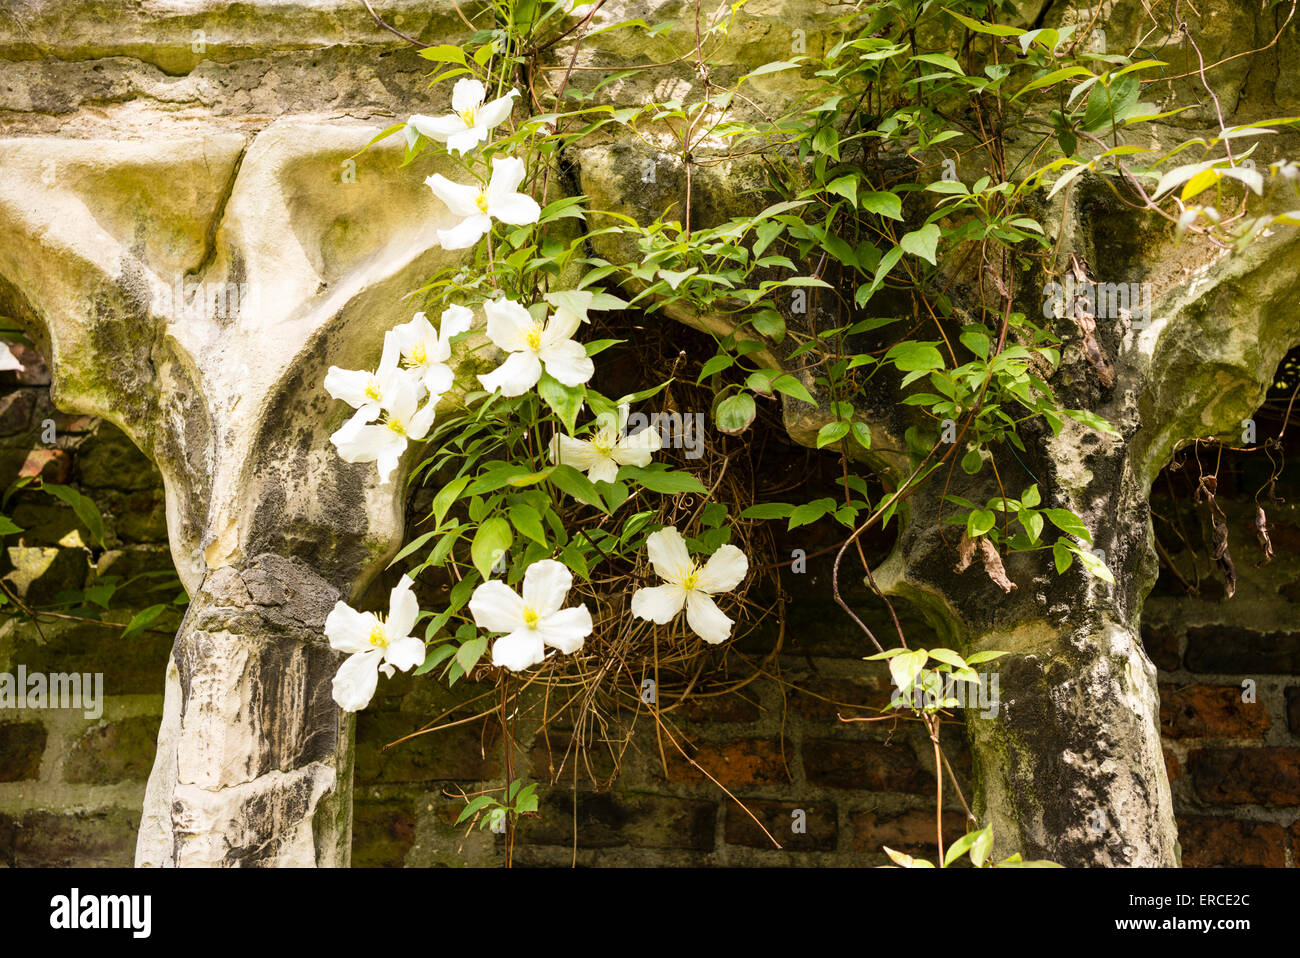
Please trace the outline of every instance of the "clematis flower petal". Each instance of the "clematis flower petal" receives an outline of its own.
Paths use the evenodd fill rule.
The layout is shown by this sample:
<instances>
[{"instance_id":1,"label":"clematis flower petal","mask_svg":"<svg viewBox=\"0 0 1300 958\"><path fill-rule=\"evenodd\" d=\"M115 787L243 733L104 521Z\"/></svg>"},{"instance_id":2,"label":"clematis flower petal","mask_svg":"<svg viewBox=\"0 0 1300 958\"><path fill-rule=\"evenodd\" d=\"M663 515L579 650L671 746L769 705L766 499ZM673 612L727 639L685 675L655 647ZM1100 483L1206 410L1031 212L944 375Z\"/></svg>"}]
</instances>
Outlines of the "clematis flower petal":
<instances>
[{"instance_id":1,"label":"clematis flower petal","mask_svg":"<svg viewBox=\"0 0 1300 958\"><path fill-rule=\"evenodd\" d=\"M687 621L692 630L705 641L711 644L718 644L729 638L733 622L718 607L710 596L693 589L686 597Z\"/></svg>"},{"instance_id":2,"label":"clematis flower petal","mask_svg":"<svg viewBox=\"0 0 1300 958\"><path fill-rule=\"evenodd\" d=\"M618 463L611 457L603 456L587 470L587 477L593 482L601 481L612 483L617 481L618 469Z\"/></svg>"},{"instance_id":3,"label":"clematis flower petal","mask_svg":"<svg viewBox=\"0 0 1300 958\"><path fill-rule=\"evenodd\" d=\"M493 157L492 162L492 174L486 191L490 206L497 201L515 193L526 173L523 161L515 157Z\"/></svg>"},{"instance_id":4,"label":"clematis flower petal","mask_svg":"<svg viewBox=\"0 0 1300 958\"><path fill-rule=\"evenodd\" d=\"M486 215L472 215L464 219L456 225L449 229L437 229L439 243L443 249L450 250L466 249L475 245L491 228L491 218Z\"/></svg>"},{"instance_id":5,"label":"clematis flower petal","mask_svg":"<svg viewBox=\"0 0 1300 958\"><path fill-rule=\"evenodd\" d=\"M487 92L481 81L472 78L462 77L453 87L451 105L456 114L461 114L466 111L478 108L484 101Z\"/></svg>"},{"instance_id":6,"label":"clematis flower petal","mask_svg":"<svg viewBox=\"0 0 1300 958\"><path fill-rule=\"evenodd\" d=\"M413 115L408 118L407 124L408 130L412 129L429 139L439 142L446 142L449 137L465 130L466 126L462 118L454 113L437 117L433 117L422 115Z\"/></svg>"},{"instance_id":7,"label":"clematis flower petal","mask_svg":"<svg viewBox=\"0 0 1300 958\"><path fill-rule=\"evenodd\" d=\"M636 617L648 620L660 625L669 623L681 611L687 600L687 593L680 585L669 583L664 585L639 589L632 595L631 606L632 614Z\"/></svg>"},{"instance_id":8,"label":"clematis flower petal","mask_svg":"<svg viewBox=\"0 0 1300 958\"><path fill-rule=\"evenodd\" d=\"M574 387L587 382L594 373L594 362L587 356L583 346L571 339L541 348L538 354L547 371L554 379L567 386Z\"/></svg>"},{"instance_id":9,"label":"clematis flower petal","mask_svg":"<svg viewBox=\"0 0 1300 958\"><path fill-rule=\"evenodd\" d=\"M559 435L553 438L550 447L550 458L553 463L569 465L584 472L598 464L603 459L590 442L565 435Z\"/></svg>"},{"instance_id":10,"label":"clematis flower petal","mask_svg":"<svg viewBox=\"0 0 1300 958\"><path fill-rule=\"evenodd\" d=\"M537 631L542 635L545 644L555 648L565 654L571 654L582 647L585 639L593 630L593 621L589 610L584 604L570 608L563 609L542 618L537 627Z\"/></svg>"},{"instance_id":11,"label":"clematis flower petal","mask_svg":"<svg viewBox=\"0 0 1300 958\"><path fill-rule=\"evenodd\" d=\"M408 637L413 629L419 613L418 601L412 591L413 583L409 576L403 575L390 594L389 615L384 627L388 641L392 643Z\"/></svg>"},{"instance_id":12,"label":"clematis flower petal","mask_svg":"<svg viewBox=\"0 0 1300 958\"><path fill-rule=\"evenodd\" d=\"M698 589L706 593L713 594L731 591L739 585L748 571L748 561L743 551L733 545L728 544L720 547L709 559L701 570L697 582Z\"/></svg>"},{"instance_id":13,"label":"clematis flower petal","mask_svg":"<svg viewBox=\"0 0 1300 958\"><path fill-rule=\"evenodd\" d=\"M542 365L537 356L530 352L517 352L512 354L496 370L487 374L480 374L478 377L484 388L491 392L500 389L503 396L512 397L521 395L536 385L541 375Z\"/></svg>"},{"instance_id":14,"label":"clematis flower petal","mask_svg":"<svg viewBox=\"0 0 1300 958\"><path fill-rule=\"evenodd\" d=\"M568 592L572 585L572 574L564 564L552 559L544 559L532 563L525 571L522 587L523 605L543 617L551 615L562 607Z\"/></svg>"},{"instance_id":15,"label":"clematis flower petal","mask_svg":"<svg viewBox=\"0 0 1300 958\"><path fill-rule=\"evenodd\" d=\"M492 216L504 223L512 225L523 225L535 223L540 219L540 206L533 198L521 193L513 193L489 199L489 211Z\"/></svg>"},{"instance_id":16,"label":"clematis flower petal","mask_svg":"<svg viewBox=\"0 0 1300 958\"><path fill-rule=\"evenodd\" d=\"M454 215L461 218L475 216L482 214L476 202L480 194L479 186L463 185L452 182L440 174L433 174L424 181Z\"/></svg>"},{"instance_id":17,"label":"clematis flower petal","mask_svg":"<svg viewBox=\"0 0 1300 958\"><path fill-rule=\"evenodd\" d=\"M520 93L516 90L512 90L507 94L486 103L478 109L477 120L479 127L489 131L502 123L508 118L513 107L513 101Z\"/></svg>"},{"instance_id":18,"label":"clematis flower petal","mask_svg":"<svg viewBox=\"0 0 1300 958\"><path fill-rule=\"evenodd\" d=\"M449 340L453 337L470 330L473 319L473 313L471 309L453 303L443 311L440 317L439 343L447 352L439 358L446 359L450 354Z\"/></svg>"},{"instance_id":19,"label":"clematis flower petal","mask_svg":"<svg viewBox=\"0 0 1300 958\"><path fill-rule=\"evenodd\" d=\"M373 648L368 639L378 622L377 617L371 613L358 612L342 601L338 601L327 616L324 626L324 632L333 650L349 653L362 652Z\"/></svg>"},{"instance_id":20,"label":"clematis flower petal","mask_svg":"<svg viewBox=\"0 0 1300 958\"><path fill-rule=\"evenodd\" d=\"M476 626L490 632L510 633L522 628L524 624L523 614L524 604L523 599L503 582L496 580L490 580L479 585L472 594L469 604Z\"/></svg>"},{"instance_id":21,"label":"clematis flower petal","mask_svg":"<svg viewBox=\"0 0 1300 958\"><path fill-rule=\"evenodd\" d=\"M492 664L497 667L503 667L513 671L521 671L543 661L545 657L545 642L538 631L530 629L523 629L497 639L492 648Z\"/></svg>"},{"instance_id":22,"label":"clematis flower petal","mask_svg":"<svg viewBox=\"0 0 1300 958\"><path fill-rule=\"evenodd\" d=\"M425 438L435 419L437 401L432 397L422 408L411 417L407 424L407 437L412 440L420 440Z\"/></svg>"},{"instance_id":23,"label":"clematis flower petal","mask_svg":"<svg viewBox=\"0 0 1300 958\"><path fill-rule=\"evenodd\" d=\"M331 684L334 701L347 712L355 712L365 708L373 697L378 681L378 670L382 656L379 648L364 652L359 652L346 659L339 669Z\"/></svg>"},{"instance_id":24,"label":"clematis flower petal","mask_svg":"<svg viewBox=\"0 0 1300 958\"><path fill-rule=\"evenodd\" d=\"M449 136L446 141L448 150L462 154L468 153L488 138L488 130L480 126L474 126L462 130Z\"/></svg>"},{"instance_id":25,"label":"clematis flower petal","mask_svg":"<svg viewBox=\"0 0 1300 958\"><path fill-rule=\"evenodd\" d=\"M499 299L484 303L484 311L487 318L486 330L489 340L499 348L507 352L516 352L528 349L527 336L534 326L533 318L526 308L513 300Z\"/></svg>"},{"instance_id":26,"label":"clematis flower petal","mask_svg":"<svg viewBox=\"0 0 1300 958\"><path fill-rule=\"evenodd\" d=\"M372 410L366 421L374 418L379 412L378 401L365 392L374 382L374 374L363 370L348 370L335 366L330 366L324 379L323 385L326 391L331 397L344 402L356 409L369 406Z\"/></svg>"},{"instance_id":27,"label":"clematis flower petal","mask_svg":"<svg viewBox=\"0 0 1300 958\"><path fill-rule=\"evenodd\" d=\"M690 565L690 557L685 543L675 527L669 526L649 535L646 540L647 555L655 572L666 582L680 584L682 577Z\"/></svg>"},{"instance_id":28,"label":"clematis flower petal","mask_svg":"<svg viewBox=\"0 0 1300 958\"><path fill-rule=\"evenodd\" d=\"M386 442L377 452L375 459L381 486L389 484L393 474L397 469L402 455L405 451L407 446L406 439L387 430L394 438Z\"/></svg>"},{"instance_id":29,"label":"clematis flower petal","mask_svg":"<svg viewBox=\"0 0 1300 958\"><path fill-rule=\"evenodd\" d=\"M572 338L574 334L580 327L582 320L581 316L566 307L559 307L552 314L546 325L542 338L542 346L564 341Z\"/></svg>"},{"instance_id":30,"label":"clematis flower petal","mask_svg":"<svg viewBox=\"0 0 1300 958\"><path fill-rule=\"evenodd\" d=\"M413 636L408 636L395 642L391 642L384 651L385 662L399 670L404 672L423 663L426 656L426 649L423 641Z\"/></svg>"},{"instance_id":31,"label":"clematis flower petal","mask_svg":"<svg viewBox=\"0 0 1300 958\"><path fill-rule=\"evenodd\" d=\"M428 364L423 370L421 380L430 396L430 405L435 405L438 397L450 390L454 384L454 374L451 368L443 362Z\"/></svg>"},{"instance_id":32,"label":"clematis flower petal","mask_svg":"<svg viewBox=\"0 0 1300 958\"><path fill-rule=\"evenodd\" d=\"M611 458L620 465L646 466L651 462L653 452L661 448L661 438L657 429L646 428L633 435L621 439L611 451Z\"/></svg>"}]
</instances>

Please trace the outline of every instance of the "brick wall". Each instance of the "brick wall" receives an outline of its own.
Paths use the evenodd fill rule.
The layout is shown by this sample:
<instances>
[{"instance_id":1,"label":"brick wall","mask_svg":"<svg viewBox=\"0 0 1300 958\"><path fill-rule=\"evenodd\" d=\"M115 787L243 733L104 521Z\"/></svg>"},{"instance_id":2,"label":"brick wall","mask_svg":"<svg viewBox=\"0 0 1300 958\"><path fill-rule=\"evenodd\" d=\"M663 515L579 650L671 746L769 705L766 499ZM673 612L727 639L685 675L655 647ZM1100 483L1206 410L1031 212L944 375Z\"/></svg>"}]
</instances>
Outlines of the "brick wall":
<instances>
[{"instance_id":1,"label":"brick wall","mask_svg":"<svg viewBox=\"0 0 1300 958\"><path fill-rule=\"evenodd\" d=\"M552 726L544 737L517 730L516 776L542 782L542 814L521 824L515 853L518 865L697 865L878 864L881 845L933 856L933 769L928 744L914 723L840 723L838 716L866 716L888 700L887 670L859 658L869 650L827 595L829 558L814 555L835 540L836 528L812 525L797 534L810 557L806 575L783 574L792 602L781 656L738 694L702 700L672 714L675 729L693 757L751 810L783 847L778 850L744 811L665 743L666 772L652 723L643 714L612 790L594 786L613 771L609 757L594 751L575 777L572 757L551 785L572 730ZM1208 575L1196 597L1165 575L1149 600L1143 622L1147 651L1160 670L1164 739L1186 865L1295 865L1300 834L1300 635L1300 513L1290 506L1270 507L1276 560L1257 570L1249 492L1228 503L1238 574L1237 596L1227 602ZM156 629L122 641L114 631L82 623L0 626L0 670L104 672L106 699L103 717L93 722L74 712L0 712L0 865L129 865L159 720L170 632ZM39 599L92 582L95 575L169 568L162 493L157 473L118 431L105 423L57 414L49 404L46 374L37 362L21 379L0 372L0 481L37 468L92 495L105 514L107 550L87 550L70 511L37 494L19 494L7 510L27 532L0 559L0 575ZM374 703L358 719L353 856L357 866L499 864L502 837L453 824L464 803L457 795L504 784L501 730L491 717L387 746L488 688L466 681L449 690L430 679L403 676L382 682ZM967 791L970 762L959 723L944 734L949 754ZM743 640L735 651L757 660L770 651L775 637L766 632ZM960 804L946 787L946 841L962 832ZM925 626L902 612L909 637L933 645ZM128 594L118 622L151 600ZM55 421L56 443L41 443L42 423ZM1242 702L1241 681L1255 681L1256 702ZM1162 538L1186 570L1188 557ZM1157 497L1155 509L1171 515L1171 504ZM792 830L797 810L806 830ZM745 674L738 655L731 675ZM871 608L860 592L851 600Z\"/></svg>"},{"instance_id":2,"label":"brick wall","mask_svg":"<svg viewBox=\"0 0 1300 958\"><path fill-rule=\"evenodd\" d=\"M1188 596L1186 587L1166 570L1149 598L1143 614L1143 643L1159 671L1161 704L1160 721L1185 866L1295 866L1300 863L1300 505L1300 487L1281 483L1277 491L1288 503L1266 505L1275 559L1257 567L1263 556L1254 532L1253 490L1261 484L1258 476L1224 471L1219 496L1229 522L1230 544L1238 578L1235 596L1225 599L1221 576L1211 573L1198 517L1184 496L1178 502L1185 537L1200 554L1200 583L1195 580L1190 551L1162 518L1155 523L1171 560L1199 594ZM1153 509L1172 522L1176 519L1174 503L1168 495L1153 496Z\"/></svg>"}]
</instances>

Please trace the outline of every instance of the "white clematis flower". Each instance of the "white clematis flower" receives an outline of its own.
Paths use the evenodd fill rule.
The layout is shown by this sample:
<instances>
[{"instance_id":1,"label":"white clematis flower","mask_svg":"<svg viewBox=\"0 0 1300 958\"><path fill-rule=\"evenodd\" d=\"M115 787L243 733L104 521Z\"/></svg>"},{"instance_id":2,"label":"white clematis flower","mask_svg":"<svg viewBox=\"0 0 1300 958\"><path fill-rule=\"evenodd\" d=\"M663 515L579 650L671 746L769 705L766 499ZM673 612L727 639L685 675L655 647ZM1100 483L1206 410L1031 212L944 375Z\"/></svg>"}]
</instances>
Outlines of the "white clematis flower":
<instances>
[{"instance_id":1,"label":"white clematis flower","mask_svg":"<svg viewBox=\"0 0 1300 958\"><path fill-rule=\"evenodd\" d=\"M451 104L454 113L437 117L414 115L409 118L406 131L408 145L414 145L416 132L436 141L446 143L448 150L464 154L486 141L492 130L509 116L513 105L513 98L519 95L518 90L512 90L504 96L485 103L486 89L479 80L463 77L454 85Z\"/></svg>"},{"instance_id":2,"label":"white clematis flower","mask_svg":"<svg viewBox=\"0 0 1300 958\"><path fill-rule=\"evenodd\" d=\"M5 371L14 370L21 371L24 367L13 354L10 349L8 343L0 342L0 371Z\"/></svg>"},{"instance_id":3,"label":"white clematis flower","mask_svg":"<svg viewBox=\"0 0 1300 958\"><path fill-rule=\"evenodd\" d=\"M333 681L333 698L345 711L356 712L369 704L376 690L379 670L391 678L395 670L406 671L423 663L426 652L424 642L410 635L419 613L418 603L412 592L412 580L405 574L391 593L389 611L386 619L373 613L358 612L342 601L337 602L325 621L324 631L332 649L350 654L340 667Z\"/></svg>"},{"instance_id":4,"label":"white clematis flower","mask_svg":"<svg viewBox=\"0 0 1300 958\"><path fill-rule=\"evenodd\" d=\"M522 597L500 580L492 580L477 586L468 604L476 624L485 631L507 633L494 642L492 665L519 672L545 660L546 645L566 654L577 652L593 629L591 614L585 605L562 608L573 580L570 571L559 561L544 559L531 564L525 572L522 585Z\"/></svg>"},{"instance_id":5,"label":"white clematis flower","mask_svg":"<svg viewBox=\"0 0 1300 958\"><path fill-rule=\"evenodd\" d=\"M646 466L650 463L653 453L661 448L661 438L656 428L646 428L631 436L623 435L629 415L628 405L620 405L616 419L612 416L600 416L599 425L589 441L562 435L555 436L550 445L550 456L553 463L570 465L587 474L591 481L615 482L620 465Z\"/></svg>"},{"instance_id":6,"label":"white clematis flower","mask_svg":"<svg viewBox=\"0 0 1300 958\"><path fill-rule=\"evenodd\" d=\"M419 440L426 436L434 421L436 401L431 399L420 409L419 398L424 386L413 376L403 370L391 385L385 384L384 420L380 423L368 424L366 407L361 409L331 437L340 457L349 462L377 462L381 484L387 484L410 440Z\"/></svg>"},{"instance_id":7,"label":"white clematis flower","mask_svg":"<svg viewBox=\"0 0 1300 958\"><path fill-rule=\"evenodd\" d=\"M710 596L734 590L748 572L748 561L741 549L729 544L721 546L701 568L689 555L686 545L674 526L665 528L646 537L647 553L655 572L665 581L665 585L638 589L632 596L631 609L634 616L662 625L671 621L686 606L688 626L709 644L718 644L729 638L733 622L717 606Z\"/></svg>"},{"instance_id":8,"label":"white clematis flower","mask_svg":"<svg viewBox=\"0 0 1300 958\"><path fill-rule=\"evenodd\" d=\"M341 400L358 410L357 418L363 423L370 422L380 415L387 402L394 395L398 382L409 377L400 367L401 348L392 331L385 334L383 351L378 368L373 372L361 370L347 370L331 365L324 380L324 388L333 398Z\"/></svg>"},{"instance_id":9,"label":"white clematis flower","mask_svg":"<svg viewBox=\"0 0 1300 958\"><path fill-rule=\"evenodd\" d=\"M510 354L496 370L478 377L488 391L500 390L504 397L520 396L538 383L543 368L559 383L572 387L586 383L594 372L594 365L582 345L571 338L582 319L570 310L560 308L545 322L536 319L521 305L508 299L486 302L483 308L487 316L487 335L494 345Z\"/></svg>"},{"instance_id":10,"label":"white clematis flower","mask_svg":"<svg viewBox=\"0 0 1300 958\"><path fill-rule=\"evenodd\" d=\"M450 389L454 382L454 374L447 362L451 353L449 341L452 337L468 330L471 326L473 314L470 309L457 305L451 305L441 313L440 330L435 330L423 312L419 312L407 323L394 327L392 333L408 373L418 377L431 397L439 397Z\"/></svg>"},{"instance_id":11,"label":"white clematis flower","mask_svg":"<svg viewBox=\"0 0 1300 958\"><path fill-rule=\"evenodd\" d=\"M529 196L516 191L525 174L523 162L519 159L494 157L492 161L493 173L487 187L457 184L437 173L424 180L434 193L461 222L450 229L437 231L439 242L445 250L468 249L490 230L494 218L510 225L522 225L538 222L541 207Z\"/></svg>"}]
</instances>

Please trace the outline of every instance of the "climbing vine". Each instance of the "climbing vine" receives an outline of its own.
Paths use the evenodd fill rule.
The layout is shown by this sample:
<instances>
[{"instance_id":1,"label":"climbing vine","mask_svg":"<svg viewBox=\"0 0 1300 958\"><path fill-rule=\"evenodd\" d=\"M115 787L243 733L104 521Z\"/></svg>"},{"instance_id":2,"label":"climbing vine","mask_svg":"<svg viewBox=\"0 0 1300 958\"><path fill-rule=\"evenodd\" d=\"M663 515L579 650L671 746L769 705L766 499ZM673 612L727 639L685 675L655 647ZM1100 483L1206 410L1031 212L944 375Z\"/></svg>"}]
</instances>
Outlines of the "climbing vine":
<instances>
[{"instance_id":1,"label":"climbing vine","mask_svg":"<svg viewBox=\"0 0 1300 958\"><path fill-rule=\"evenodd\" d=\"M1164 4L1152 4L1150 31L1129 49L1110 49L1096 10L1056 28L1011 26L1016 4L981 0L865 0L827 28L823 53L801 51L738 76L716 60L745 5L688 5L681 23L605 22L601 6L502 0L470 24L466 42L428 47L435 115L414 115L379 136L404 135L408 167L430 170L431 209L450 216L439 243L462 256L415 293L424 309L386 335L374 370L329 370L325 388L355 410L332 437L343 459L376 463L382 482L392 482L410 443L424 445L410 482L436 489L394 564L405 568L385 618L338 604L325 627L333 647L348 654L335 682L335 699L354 712L371 701L380 671L491 679L492 689L470 701L503 725L507 785L467 798L461 820L504 830L509 857L515 820L538 809L538 790L512 773L513 728L520 711L572 711L607 728L609 708L649 715L660 747L694 764L668 720L660 669L682 676L677 703L695 689L713 653L783 610L750 597L764 578L782 596L767 524L784 519L788 531L829 516L847 531L833 561L835 598L888 665L897 690L891 713L923 723L935 750L939 862L988 864L993 837L975 821L939 744L955 684L980 681L975 668L1005 653L911 648L894 614L898 644L890 649L839 593L840 570L851 548L875 590L861 537L896 520L922 483L941 483L945 509L937 519L962 571L976 563L1000 590L1016 589L1002 562L1008 553L1038 553L1061 575L1077 563L1104 584L1115 582L1081 517L1003 471L1024 452L1027 428L1060 434L1068 418L1102 434L1119 434L1094 412L1062 406L1050 381L1074 348L1103 386L1114 382L1114 367L1095 336L1099 319L1138 337L1153 323L1143 292L1096 285L1082 261L1064 260L1058 208L1079 183L1095 182L1124 205L1216 247L1238 250L1275 226L1295 225L1296 165L1282 160L1258 169L1247 144L1298 118L1226 127L1195 40ZM762 412L778 403L816 424L809 441L839 458L842 495L805 501L756 500L751 462L738 452ZM647 222L591 203L573 174L576 150L616 132L677 173L680 202ZM601 368L627 341L594 334L629 314L648 358L661 316L684 321L712 336L712 356L647 359L641 370L663 374L603 393L596 383L622 381ZM585 82L573 80L583 45L612 30L633 31L662 58ZM1189 109L1176 101L1201 86L1210 97L1222 132L1158 153L1143 128ZM762 211L728 218L700 206L701 181L722 168L754 175ZM691 95L625 107L610 102L620 80L637 72L687 69ZM944 768L967 813L969 832L944 853L942 828ZM867 412L884 402L908 408L900 443L874 432ZM780 72L798 78L790 101L765 109L757 80ZM978 502L948 491L957 472L990 478L997 494ZM690 410L704 406L718 441L690 433ZM411 590L417 580L440 589L436 608L420 610ZM1282 27L1294 17L1295 3L1274 4ZM1174 39L1189 71L1163 56ZM926 864L890 850L896 864Z\"/></svg>"}]
</instances>

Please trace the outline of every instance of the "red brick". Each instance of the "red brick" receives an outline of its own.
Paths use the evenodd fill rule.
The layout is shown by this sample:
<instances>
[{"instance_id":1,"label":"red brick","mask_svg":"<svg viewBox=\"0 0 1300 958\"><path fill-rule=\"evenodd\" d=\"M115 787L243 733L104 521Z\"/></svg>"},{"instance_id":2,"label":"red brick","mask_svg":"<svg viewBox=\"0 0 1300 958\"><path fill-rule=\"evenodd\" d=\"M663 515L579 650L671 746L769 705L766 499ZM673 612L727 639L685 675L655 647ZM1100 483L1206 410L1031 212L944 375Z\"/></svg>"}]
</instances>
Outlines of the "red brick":
<instances>
[{"instance_id":1,"label":"red brick","mask_svg":"<svg viewBox=\"0 0 1300 958\"><path fill-rule=\"evenodd\" d=\"M362 711L357 718L355 774L357 791L371 784L413 783L444 780L479 781L497 776L502 753L499 736L481 737L481 726L477 723L422 734L385 750L385 746L418 730L421 723L418 717L399 713Z\"/></svg>"},{"instance_id":2,"label":"red brick","mask_svg":"<svg viewBox=\"0 0 1300 958\"><path fill-rule=\"evenodd\" d=\"M851 816L853 850L857 852L883 854L882 845L918 857L926 858L936 864L936 823L934 809L916 809L897 813L885 813L872 811L858 812ZM943 817L945 849L965 833L963 814L946 812Z\"/></svg>"},{"instance_id":3,"label":"red brick","mask_svg":"<svg viewBox=\"0 0 1300 958\"><path fill-rule=\"evenodd\" d=\"M1141 639L1146 653L1159 670L1176 671L1180 664L1179 643L1178 636L1172 629L1162 626L1151 626L1144 623L1141 630Z\"/></svg>"},{"instance_id":4,"label":"red brick","mask_svg":"<svg viewBox=\"0 0 1300 958\"><path fill-rule=\"evenodd\" d=\"M147 780L155 758L157 737L160 721L159 716L139 716L124 719L117 722L102 722L88 729L74 744L65 762L63 776L69 783L112 784L124 781L143 782Z\"/></svg>"},{"instance_id":5,"label":"red brick","mask_svg":"<svg viewBox=\"0 0 1300 958\"><path fill-rule=\"evenodd\" d=\"M776 739L737 739L724 743L701 742L693 752L690 745L684 743L684 747L698 765L703 767L717 782L727 787L740 786L787 784L791 781L782 756L780 741ZM710 780L697 767L686 760L677 749L665 744L665 753L670 773L669 780L675 782L706 783Z\"/></svg>"},{"instance_id":6,"label":"red brick","mask_svg":"<svg viewBox=\"0 0 1300 958\"><path fill-rule=\"evenodd\" d=\"M31 477L40 476L43 481L61 484L66 482L70 470L71 460L68 452L62 449L34 449L29 452L19 471L20 477Z\"/></svg>"},{"instance_id":7,"label":"red brick","mask_svg":"<svg viewBox=\"0 0 1300 958\"><path fill-rule=\"evenodd\" d=\"M1160 734L1173 738L1260 738L1271 726L1266 707L1260 700L1248 703L1242 701L1243 690L1238 686L1221 686L1199 685L1182 686L1160 684Z\"/></svg>"},{"instance_id":8,"label":"red brick","mask_svg":"<svg viewBox=\"0 0 1300 958\"><path fill-rule=\"evenodd\" d=\"M811 677L798 683L788 694L789 707L807 719L818 722L837 723L841 715L846 718L879 715L889 706L892 687L885 683L872 679Z\"/></svg>"},{"instance_id":9,"label":"red brick","mask_svg":"<svg viewBox=\"0 0 1300 958\"><path fill-rule=\"evenodd\" d=\"M44 726L35 722L0 722L0 782L14 782L38 778L42 758L46 744L47 734Z\"/></svg>"},{"instance_id":10,"label":"red brick","mask_svg":"<svg viewBox=\"0 0 1300 958\"><path fill-rule=\"evenodd\" d=\"M1256 749L1204 749L1192 751L1188 757L1188 766L1198 797L1205 802L1229 804L1259 804L1289 806L1300 805L1300 748L1260 748Z\"/></svg>"},{"instance_id":11,"label":"red brick","mask_svg":"<svg viewBox=\"0 0 1300 958\"><path fill-rule=\"evenodd\" d=\"M714 847L717 809L713 802L681 799L672 796L580 792L577 799L576 842L578 848L603 848L627 846L712 851ZM575 841L574 796L571 788L555 788L546 791L540 803L540 816L526 816L520 823L517 841L522 844L572 846Z\"/></svg>"},{"instance_id":12,"label":"red brick","mask_svg":"<svg viewBox=\"0 0 1300 958\"><path fill-rule=\"evenodd\" d=\"M778 849L745 809L732 802L727 805L726 816L725 839L727 843L775 851L832 851L836 849L838 835L837 808L832 804L825 802L778 802L742 798L744 805L763 825L782 847ZM792 829L797 822L802 822L804 831L796 834ZM795 811L803 811L802 817L794 815Z\"/></svg>"},{"instance_id":13,"label":"red brick","mask_svg":"<svg viewBox=\"0 0 1300 958\"><path fill-rule=\"evenodd\" d=\"M931 794L935 788L934 776L920 765L910 747L904 742L885 743L876 741L811 740L805 742L803 750L804 767L808 781L815 785L834 788Z\"/></svg>"},{"instance_id":14,"label":"red brick","mask_svg":"<svg viewBox=\"0 0 1300 958\"><path fill-rule=\"evenodd\" d=\"M1182 775L1182 767L1175 753L1167 748L1163 748L1163 755L1168 779L1171 783Z\"/></svg>"},{"instance_id":15,"label":"red brick","mask_svg":"<svg viewBox=\"0 0 1300 958\"><path fill-rule=\"evenodd\" d=\"M357 799L354 803L352 841L353 854L352 867L402 867L415 839L416 821L411 802L373 802Z\"/></svg>"},{"instance_id":16,"label":"red brick","mask_svg":"<svg viewBox=\"0 0 1300 958\"><path fill-rule=\"evenodd\" d=\"M708 723L722 722L749 723L757 722L761 715L761 709L752 699L754 693L739 692L715 696L689 698L676 712L691 722Z\"/></svg>"},{"instance_id":17,"label":"red brick","mask_svg":"<svg viewBox=\"0 0 1300 958\"><path fill-rule=\"evenodd\" d=\"M1283 867L1285 863L1285 831L1281 825L1207 816L1178 818L1179 839L1182 850L1182 863L1184 867Z\"/></svg>"}]
</instances>

